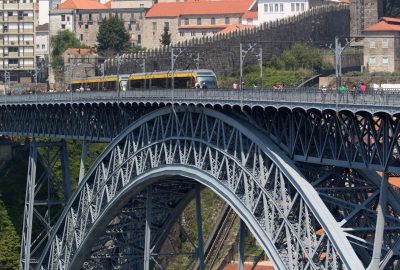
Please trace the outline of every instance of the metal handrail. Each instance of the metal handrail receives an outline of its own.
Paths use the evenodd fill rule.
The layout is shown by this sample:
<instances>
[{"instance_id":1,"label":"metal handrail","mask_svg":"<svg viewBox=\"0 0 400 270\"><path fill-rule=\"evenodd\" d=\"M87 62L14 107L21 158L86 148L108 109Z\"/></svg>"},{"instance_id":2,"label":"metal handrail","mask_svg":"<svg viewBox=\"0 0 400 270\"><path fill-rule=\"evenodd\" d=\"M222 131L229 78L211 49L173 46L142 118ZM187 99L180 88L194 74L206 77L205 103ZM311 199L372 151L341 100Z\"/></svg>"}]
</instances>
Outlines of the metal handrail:
<instances>
[{"instance_id":1,"label":"metal handrail","mask_svg":"<svg viewBox=\"0 0 400 270\"><path fill-rule=\"evenodd\" d=\"M343 94L338 93L335 91L323 91L318 89L304 88L297 88L293 89L282 89L278 90L268 89L251 89L242 91L231 89L175 89L172 91L163 89L141 90L128 91L119 93L111 91L67 92L60 92L40 94L30 94L22 95L0 96L0 104L12 105L29 104L85 103L124 102L167 102L188 103L192 102L216 103L235 103L245 105L251 105L277 102L303 104L328 104L351 105L376 106L383 107L400 107L400 90L386 89L364 93L353 92L349 91Z\"/></svg>"}]
</instances>

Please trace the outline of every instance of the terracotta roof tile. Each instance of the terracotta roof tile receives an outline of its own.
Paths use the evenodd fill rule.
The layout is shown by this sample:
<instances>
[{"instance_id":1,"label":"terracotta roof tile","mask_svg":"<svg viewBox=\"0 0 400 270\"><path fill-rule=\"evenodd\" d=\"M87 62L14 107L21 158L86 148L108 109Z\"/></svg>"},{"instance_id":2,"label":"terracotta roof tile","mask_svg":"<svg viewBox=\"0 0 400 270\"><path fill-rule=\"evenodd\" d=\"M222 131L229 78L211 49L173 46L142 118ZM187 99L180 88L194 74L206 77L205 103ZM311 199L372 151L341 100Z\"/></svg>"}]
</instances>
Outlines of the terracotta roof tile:
<instances>
[{"instance_id":1,"label":"terracotta roof tile","mask_svg":"<svg viewBox=\"0 0 400 270\"><path fill-rule=\"evenodd\" d=\"M396 32L400 31L400 19L394 18L383 17L379 22L371 26L364 30L366 32L385 31L392 32Z\"/></svg>"},{"instance_id":2,"label":"terracotta roof tile","mask_svg":"<svg viewBox=\"0 0 400 270\"><path fill-rule=\"evenodd\" d=\"M382 18L382 19L388 22L400 23L400 18L385 17Z\"/></svg>"},{"instance_id":3,"label":"terracotta roof tile","mask_svg":"<svg viewBox=\"0 0 400 270\"><path fill-rule=\"evenodd\" d=\"M100 3L95 0L68 0L63 3L58 5L57 9L59 10L64 9L69 9L78 10L76 9L85 10L92 10L105 9L109 9L107 6Z\"/></svg>"},{"instance_id":4,"label":"terracotta roof tile","mask_svg":"<svg viewBox=\"0 0 400 270\"><path fill-rule=\"evenodd\" d=\"M253 25L245 25L237 24L235 25L230 25L226 27L226 28L219 32L224 33L226 33L238 30L247 29L251 29L256 27Z\"/></svg>"},{"instance_id":5,"label":"terracotta roof tile","mask_svg":"<svg viewBox=\"0 0 400 270\"><path fill-rule=\"evenodd\" d=\"M244 19L257 19L258 17L258 11L248 11L241 17Z\"/></svg>"},{"instance_id":6,"label":"terracotta roof tile","mask_svg":"<svg viewBox=\"0 0 400 270\"><path fill-rule=\"evenodd\" d=\"M104 5L110 9L111 9L112 1L111 0L107 2L104 4Z\"/></svg>"},{"instance_id":7,"label":"terracotta roof tile","mask_svg":"<svg viewBox=\"0 0 400 270\"><path fill-rule=\"evenodd\" d=\"M75 56L85 56L94 55L95 53L95 51L93 49L89 48L69 48L63 53L65 54Z\"/></svg>"},{"instance_id":8,"label":"terracotta roof tile","mask_svg":"<svg viewBox=\"0 0 400 270\"><path fill-rule=\"evenodd\" d=\"M176 17L188 15L213 15L238 14L242 14L246 13L251 4L253 0L222 0L220 1L197 1L181 2L159 3L156 4L147 12L146 17Z\"/></svg>"}]
</instances>

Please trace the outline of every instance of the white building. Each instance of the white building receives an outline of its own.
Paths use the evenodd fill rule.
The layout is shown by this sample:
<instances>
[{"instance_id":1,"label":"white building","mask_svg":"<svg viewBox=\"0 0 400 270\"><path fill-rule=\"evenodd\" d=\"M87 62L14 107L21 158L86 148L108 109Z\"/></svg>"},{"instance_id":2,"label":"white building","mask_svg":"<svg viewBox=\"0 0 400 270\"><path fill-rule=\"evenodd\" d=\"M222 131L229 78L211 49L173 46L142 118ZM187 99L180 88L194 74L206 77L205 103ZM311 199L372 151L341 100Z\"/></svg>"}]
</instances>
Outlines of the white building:
<instances>
[{"instance_id":1,"label":"white building","mask_svg":"<svg viewBox=\"0 0 400 270\"><path fill-rule=\"evenodd\" d=\"M36 42L35 53L37 58L37 62L43 59L48 59L49 55L49 25L47 22L46 24L40 25L36 27L36 37L35 35Z\"/></svg>"},{"instance_id":2,"label":"white building","mask_svg":"<svg viewBox=\"0 0 400 270\"><path fill-rule=\"evenodd\" d=\"M304 12L311 8L322 4L323 0L258 0L258 24L265 22L273 21L299 14Z\"/></svg>"}]
</instances>

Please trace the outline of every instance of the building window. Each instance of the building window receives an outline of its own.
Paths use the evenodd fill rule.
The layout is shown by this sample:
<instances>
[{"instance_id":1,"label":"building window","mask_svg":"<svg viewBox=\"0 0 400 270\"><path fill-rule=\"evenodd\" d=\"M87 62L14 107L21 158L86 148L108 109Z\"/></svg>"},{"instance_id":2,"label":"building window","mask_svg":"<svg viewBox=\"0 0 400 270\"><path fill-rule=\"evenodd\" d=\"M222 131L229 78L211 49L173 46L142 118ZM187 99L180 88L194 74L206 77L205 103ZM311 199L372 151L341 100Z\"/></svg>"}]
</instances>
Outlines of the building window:
<instances>
[{"instance_id":1,"label":"building window","mask_svg":"<svg viewBox=\"0 0 400 270\"><path fill-rule=\"evenodd\" d=\"M185 18L184 21L185 21L185 25L189 25L189 18Z\"/></svg>"},{"instance_id":2,"label":"building window","mask_svg":"<svg viewBox=\"0 0 400 270\"><path fill-rule=\"evenodd\" d=\"M42 49L45 49L45 45L43 43L42 45Z\"/></svg>"},{"instance_id":3,"label":"building window","mask_svg":"<svg viewBox=\"0 0 400 270\"><path fill-rule=\"evenodd\" d=\"M279 12L279 5L277 4L275 4L275 12Z\"/></svg>"},{"instance_id":4,"label":"building window","mask_svg":"<svg viewBox=\"0 0 400 270\"><path fill-rule=\"evenodd\" d=\"M298 12L300 9L300 3L296 3L296 11Z\"/></svg>"},{"instance_id":5,"label":"building window","mask_svg":"<svg viewBox=\"0 0 400 270\"><path fill-rule=\"evenodd\" d=\"M204 37L207 33L208 32L202 32L202 34Z\"/></svg>"},{"instance_id":6,"label":"building window","mask_svg":"<svg viewBox=\"0 0 400 270\"><path fill-rule=\"evenodd\" d=\"M305 9L305 4L303 3L301 3L301 11L304 11Z\"/></svg>"},{"instance_id":7,"label":"building window","mask_svg":"<svg viewBox=\"0 0 400 270\"><path fill-rule=\"evenodd\" d=\"M89 19L87 20L92 21L92 14L89 14Z\"/></svg>"},{"instance_id":8,"label":"building window","mask_svg":"<svg viewBox=\"0 0 400 270\"><path fill-rule=\"evenodd\" d=\"M264 4L264 12L268 12L268 4Z\"/></svg>"},{"instance_id":9,"label":"building window","mask_svg":"<svg viewBox=\"0 0 400 270\"><path fill-rule=\"evenodd\" d=\"M140 25L138 24L136 24L136 31L140 31Z\"/></svg>"},{"instance_id":10,"label":"building window","mask_svg":"<svg viewBox=\"0 0 400 270\"><path fill-rule=\"evenodd\" d=\"M225 17L225 24L230 24L230 18L229 17Z\"/></svg>"},{"instance_id":11,"label":"building window","mask_svg":"<svg viewBox=\"0 0 400 270\"><path fill-rule=\"evenodd\" d=\"M280 7L280 12L284 12L284 6L281 2Z\"/></svg>"},{"instance_id":12,"label":"building window","mask_svg":"<svg viewBox=\"0 0 400 270\"><path fill-rule=\"evenodd\" d=\"M37 44L36 47L38 50L40 48L39 44Z\"/></svg>"},{"instance_id":13,"label":"building window","mask_svg":"<svg viewBox=\"0 0 400 270\"><path fill-rule=\"evenodd\" d=\"M242 17L239 17L239 24L242 24Z\"/></svg>"},{"instance_id":14,"label":"building window","mask_svg":"<svg viewBox=\"0 0 400 270\"><path fill-rule=\"evenodd\" d=\"M191 32L191 36L195 36L195 32Z\"/></svg>"},{"instance_id":15,"label":"building window","mask_svg":"<svg viewBox=\"0 0 400 270\"><path fill-rule=\"evenodd\" d=\"M382 48L388 48L388 39L383 39L382 42Z\"/></svg>"},{"instance_id":16,"label":"building window","mask_svg":"<svg viewBox=\"0 0 400 270\"><path fill-rule=\"evenodd\" d=\"M247 19L247 24L253 24L253 19Z\"/></svg>"},{"instance_id":17,"label":"building window","mask_svg":"<svg viewBox=\"0 0 400 270\"><path fill-rule=\"evenodd\" d=\"M273 4L269 4L269 10L272 14L273 10Z\"/></svg>"},{"instance_id":18,"label":"building window","mask_svg":"<svg viewBox=\"0 0 400 270\"><path fill-rule=\"evenodd\" d=\"M201 25L202 23L202 22L201 18L197 18L197 25Z\"/></svg>"},{"instance_id":19,"label":"building window","mask_svg":"<svg viewBox=\"0 0 400 270\"><path fill-rule=\"evenodd\" d=\"M61 15L61 21L65 21L66 17L65 15Z\"/></svg>"},{"instance_id":20,"label":"building window","mask_svg":"<svg viewBox=\"0 0 400 270\"><path fill-rule=\"evenodd\" d=\"M66 18L69 23L70 20L70 16L67 16Z\"/></svg>"},{"instance_id":21,"label":"building window","mask_svg":"<svg viewBox=\"0 0 400 270\"><path fill-rule=\"evenodd\" d=\"M184 32L180 32L180 36L183 37L185 36L185 33Z\"/></svg>"},{"instance_id":22,"label":"building window","mask_svg":"<svg viewBox=\"0 0 400 270\"><path fill-rule=\"evenodd\" d=\"M81 34L80 37L80 41L83 41L83 34Z\"/></svg>"},{"instance_id":23,"label":"building window","mask_svg":"<svg viewBox=\"0 0 400 270\"><path fill-rule=\"evenodd\" d=\"M9 59L8 62L9 64L13 64L14 65L18 64L18 59Z\"/></svg>"},{"instance_id":24,"label":"building window","mask_svg":"<svg viewBox=\"0 0 400 270\"><path fill-rule=\"evenodd\" d=\"M376 58L374 56L370 56L369 59L369 65L375 65L376 63Z\"/></svg>"},{"instance_id":25,"label":"building window","mask_svg":"<svg viewBox=\"0 0 400 270\"><path fill-rule=\"evenodd\" d=\"M164 22L164 28L167 28L169 31L169 22Z\"/></svg>"},{"instance_id":26,"label":"building window","mask_svg":"<svg viewBox=\"0 0 400 270\"><path fill-rule=\"evenodd\" d=\"M388 65L389 63L389 58L387 56L383 56L385 57L382 57L382 64L384 65Z\"/></svg>"},{"instance_id":27,"label":"building window","mask_svg":"<svg viewBox=\"0 0 400 270\"><path fill-rule=\"evenodd\" d=\"M86 24L85 27L85 29L88 29L88 24Z\"/></svg>"},{"instance_id":28,"label":"building window","mask_svg":"<svg viewBox=\"0 0 400 270\"><path fill-rule=\"evenodd\" d=\"M215 25L215 17L211 17L211 25Z\"/></svg>"},{"instance_id":29,"label":"building window","mask_svg":"<svg viewBox=\"0 0 400 270\"><path fill-rule=\"evenodd\" d=\"M67 28L66 27L65 24L62 24L61 27L63 29Z\"/></svg>"},{"instance_id":30,"label":"building window","mask_svg":"<svg viewBox=\"0 0 400 270\"><path fill-rule=\"evenodd\" d=\"M137 39L138 44L141 44L141 35L139 33L138 37L138 41Z\"/></svg>"},{"instance_id":31,"label":"building window","mask_svg":"<svg viewBox=\"0 0 400 270\"><path fill-rule=\"evenodd\" d=\"M294 12L295 10L295 4L293 3L291 3L291 11Z\"/></svg>"},{"instance_id":32,"label":"building window","mask_svg":"<svg viewBox=\"0 0 400 270\"><path fill-rule=\"evenodd\" d=\"M82 14L79 14L79 21L82 21Z\"/></svg>"},{"instance_id":33,"label":"building window","mask_svg":"<svg viewBox=\"0 0 400 270\"><path fill-rule=\"evenodd\" d=\"M371 40L370 43L370 48L376 48L376 44L375 40Z\"/></svg>"},{"instance_id":34,"label":"building window","mask_svg":"<svg viewBox=\"0 0 400 270\"><path fill-rule=\"evenodd\" d=\"M152 27L153 31L156 31L157 29L157 23L156 22L152 22Z\"/></svg>"}]
</instances>

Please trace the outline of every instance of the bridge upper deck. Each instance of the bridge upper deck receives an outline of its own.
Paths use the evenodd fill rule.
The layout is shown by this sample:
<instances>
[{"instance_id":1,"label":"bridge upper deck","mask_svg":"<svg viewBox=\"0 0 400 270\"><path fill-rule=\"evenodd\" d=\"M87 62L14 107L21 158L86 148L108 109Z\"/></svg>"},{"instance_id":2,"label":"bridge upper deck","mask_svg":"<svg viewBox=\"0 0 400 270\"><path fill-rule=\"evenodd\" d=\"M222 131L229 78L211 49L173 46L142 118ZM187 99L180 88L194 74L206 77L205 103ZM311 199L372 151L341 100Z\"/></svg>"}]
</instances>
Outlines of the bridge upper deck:
<instances>
[{"instance_id":1,"label":"bridge upper deck","mask_svg":"<svg viewBox=\"0 0 400 270\"><path fill-rule=\"evenodd\" d=\"M166 90L139 90L123 92L72 92L40 94L5 96L0 96L0 106L46 105L89 104L122 103L145 103L168 104L186 104L218 106L235 106L288 108L291 109L300 108L306 110L312 109L325 110L334 110L365 111L373 114L377 112L385 112L393 115L394 114L400 113L400 91L371 91L367 93L354 93L350 91L343 94L338 93L335 91L328 91L324 92L320 90L307 88L308 89L260 90L255 89L242 91L229 89L207 90L182 89Z\"/></svg>"}]
</instances>

